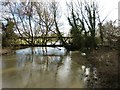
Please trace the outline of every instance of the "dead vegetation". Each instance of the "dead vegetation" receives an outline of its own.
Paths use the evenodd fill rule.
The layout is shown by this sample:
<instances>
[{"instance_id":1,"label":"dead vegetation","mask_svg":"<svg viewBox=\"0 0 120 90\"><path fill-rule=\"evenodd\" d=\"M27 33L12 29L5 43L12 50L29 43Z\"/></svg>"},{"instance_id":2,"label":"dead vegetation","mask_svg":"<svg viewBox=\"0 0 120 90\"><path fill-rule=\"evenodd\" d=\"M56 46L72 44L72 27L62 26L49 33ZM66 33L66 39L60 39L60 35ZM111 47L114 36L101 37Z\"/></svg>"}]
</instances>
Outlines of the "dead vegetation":
<instances>
[{"instance_id":1,"label":"dead vegetation","mask_svg":"<svg viewBox=\"0 0 120 90\"><path fill-rule=\"evenodd\" d=\"M98 80L99 86L97 87L104 88L118 88L119 85L118 80L119 76L118 71L118 65L119 67L118 62L118 54L117 50L109 49L105 50L107 49L102 49L94 51L89 54L89 57L87 57L88 61L90 61L91 64L95 67L96 67L98 72L97 73L99 79Z\"/></svg>"}]
</instances>

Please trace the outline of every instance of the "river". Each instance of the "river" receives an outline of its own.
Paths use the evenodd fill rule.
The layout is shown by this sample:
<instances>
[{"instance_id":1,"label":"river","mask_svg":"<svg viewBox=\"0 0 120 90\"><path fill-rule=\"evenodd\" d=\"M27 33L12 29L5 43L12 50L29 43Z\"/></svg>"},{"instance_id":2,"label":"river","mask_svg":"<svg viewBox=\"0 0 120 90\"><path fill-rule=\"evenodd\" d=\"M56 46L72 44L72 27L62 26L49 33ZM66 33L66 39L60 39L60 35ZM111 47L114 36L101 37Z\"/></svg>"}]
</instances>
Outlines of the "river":
<instances>
[{"instance_id":1,"label":"river","mask_svg":"<svg viewBox=\"0 0 120 90\"><path fill-rule=\"evenodd\" d=\"M81 53L77 51L68 52L63 48L62 47L58 48L53 48L49 47L45 48L39 47L36 47L32 48L28 48L17 50L16 50L15 54L11 55L6 55L2 56L2 87L5 88L84 88L88 87L88 84L90 87L89 81L90 81L91 69L90 64L88 64L84 54ZM96 76L92 70L92 76L96 77ZM95 68L91 68L94 69L95 72ZM93 87L94 87L93 83L92 86Z\"/></svg>"}]
</instances>

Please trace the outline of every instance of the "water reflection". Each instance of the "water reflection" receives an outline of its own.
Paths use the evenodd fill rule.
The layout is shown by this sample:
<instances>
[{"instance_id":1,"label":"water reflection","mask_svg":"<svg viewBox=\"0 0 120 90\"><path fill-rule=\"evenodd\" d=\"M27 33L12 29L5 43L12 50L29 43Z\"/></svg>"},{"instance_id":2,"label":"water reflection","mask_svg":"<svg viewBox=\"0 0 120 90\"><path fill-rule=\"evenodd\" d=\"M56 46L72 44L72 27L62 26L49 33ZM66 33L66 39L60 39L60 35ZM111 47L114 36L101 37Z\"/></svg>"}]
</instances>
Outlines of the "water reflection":
<instances>
[{"instance_id":1,"label":"water reflection","mask_svg":"<svg viewBox=\"0 0 120 90\"><path fill-rule=\"evenodd\" d=\"M91 69L87 70L86 66L81 66L86 64L86 61L84 57L80 56L80 52L72 52L68 53L62 48L56 49L58 48L44 48L44 50L46 51L42 52L43 48L37 47L39 48L29 48L18 50L17 50L15 55L11 56L3 56L3 70L2 74L3 76L3 81L2 81L4 89L5 88L46 88L83 88L87 86L85 83L87 83L83 80L86 78L84 74L91 74L89 73Z\"/></svg>"},{"instance_id":2,"label":"water reflection","mask_svg":"<svg viewBox=\"0 0 120 90\"><path fill-rule=\"evenodd\" d=\"M62 86L62 88L69 87L68 84L69 86L71 79L70 81L71 77L70 79L71 73L71 61L70 57L67 56L65 59L64 64L63 63L62 67L59 67L57 75L57 79L59 86Z\"/></svg>"},{"instance_id":3,"label":"water reflection","mask_svg":"<svg viewBox=\"0 0 120 90\"><path fill-rule=\"evenodd\" d=\"M98 81L97 73L97 69L94 67L87 67L83 65L82 64L82 68L81 66L83 73L82 71L82 75L84 78L83 77L84 85L88 88L97 88L98 85L97 81Z\"/></svg>"}]
</instances>

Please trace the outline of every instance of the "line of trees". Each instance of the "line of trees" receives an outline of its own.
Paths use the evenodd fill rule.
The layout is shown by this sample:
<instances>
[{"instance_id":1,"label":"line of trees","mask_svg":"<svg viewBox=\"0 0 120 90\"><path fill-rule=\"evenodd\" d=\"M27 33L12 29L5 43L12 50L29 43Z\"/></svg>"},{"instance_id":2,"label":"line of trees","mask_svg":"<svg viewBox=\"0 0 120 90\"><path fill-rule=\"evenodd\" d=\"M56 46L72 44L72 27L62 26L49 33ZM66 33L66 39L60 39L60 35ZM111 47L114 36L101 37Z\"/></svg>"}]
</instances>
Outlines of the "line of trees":
<instances>
[{"instance_id":1,"label":"line of trees","mask_svg":"<svg viewBox=\"0 0 120 90\"><path fill-rule=\"evenodd\" d=\"M111 37L118 36L120 36L116 34L116 32L119 33L118 31L119 28L115 26L112 22L108 22L105 24L102 23L100 19L99 10L97 9L99 9L97 5L94 1L90 3L86 1L82 2L78 1L76 3L74 2L66 3L66 5L69 11L65 11L69 13L66 18L67 18L67 21L71 27L70 31L70 35L73 37L72 41L68 43L64 41L62 37L62 33L60 31L60 26L59 22L61 15L59 3L55 1L49 2L45 1L47 2L18 2L20 3L12 2L3 2L2 5L5 9L6 14L10 15L8 17L2 16L2 18L4 18L7 20L7 24L7 25L2 24L3 36L4 39L2 39L4 44L2 45L8 45L6 41L8 41L6 39L8 39L6 35L5 37L5 33L8 35L11 33L11 34L10 36L15 38L12 34L15 34L16 36L21 37L26 37L30 38L29 40L24 38L24 41L32 45L34 45L35 39L34 41L34 37L40 36L44 37L51 35L56 34L66 49L71 50L77 50L90 49L94 49L99 45L97 44L101 44L103 45L105 40L107 39L110 43L112 39L113 40ZM42 42L43 44L47 43L47 39L45 38L44 38ZM13 21L14 23L13 25L12 22L10 22ZM8 23L12 23L11 24L8 24ZM97 42L100 41L99 43ZM11 43L10 41L9 44ZM9 22L8 20L9 18ZM110 30L111 28L111 32ZM99 32L99 36L98 34Z\"/></svg>"}]
</instances>

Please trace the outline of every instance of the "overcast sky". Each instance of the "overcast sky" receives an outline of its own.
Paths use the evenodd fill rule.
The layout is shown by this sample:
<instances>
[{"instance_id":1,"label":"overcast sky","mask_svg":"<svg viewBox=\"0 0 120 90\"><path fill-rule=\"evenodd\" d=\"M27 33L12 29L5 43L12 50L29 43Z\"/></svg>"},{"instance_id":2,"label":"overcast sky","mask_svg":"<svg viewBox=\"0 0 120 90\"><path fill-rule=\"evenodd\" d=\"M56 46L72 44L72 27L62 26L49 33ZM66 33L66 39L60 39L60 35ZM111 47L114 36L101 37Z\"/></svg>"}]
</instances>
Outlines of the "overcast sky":
<instances>
[{"instance_id":1,"label":"overcast sky","mask_svg":"<svg viewBox=\"0 0 120 90\"><path fill-rule=\"evenodd\" d=\"M101 9L100 13L101 11L101 17L103 18L107 16L108 15L107 21L108 20L114 20L118 19L118 3L120 0L96 0L98 4L99 8L100 9ZM71 1L69 0L61 0L59 1L63 4L61 5L65 5L62 3L65 3L65 1ZM77 0L71 0L75 2ZM92 1L94 0L90 0L88 1Z\"/></svg>"},{"instance_id":2,"label":"overcast sky","mask_svg":"<svg viewBox=\"0 0 120 90\"><path fill-rule=\"evenodd\" d=\"M110 21L108 20L116 21L114 20L118 19L118 3L120 0L96 0L98 4L98 8L100 9L100 16L102 21L107 15L107 19L106 17L105 21ZM64 7L66 1L71 1L69 0L60 0L61 6L62 4L62 9L65 10ZM69 29L70 28L68 24L69 23L64 23L67 25L63 28L66 29L64 31ZM77 0L71 0L75 2ZM66 18L62 19L65 20L65 19ZM89 0L91 1L93 0Z\"/></svg>"},{"instance_id":3,"label":"overcast sky","mask_svg":"<svg viewBox=\"0 0 120 90\"><path fill-rule=\"evenodd\" d=\"M103 9L101 10L102 14L101 14L103 17L107 15L108 13L109 15L107 19L110 20L114 20L118 19L118 3L120 0L99 0L100 2L100 6L102 7L103 5Z\"/></svg>"}]
</instances>

